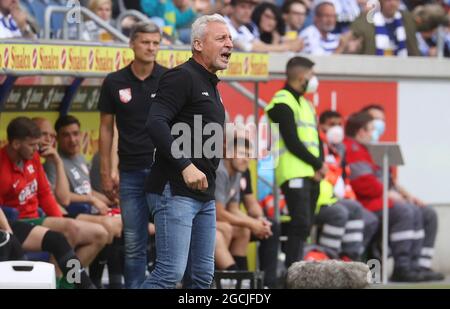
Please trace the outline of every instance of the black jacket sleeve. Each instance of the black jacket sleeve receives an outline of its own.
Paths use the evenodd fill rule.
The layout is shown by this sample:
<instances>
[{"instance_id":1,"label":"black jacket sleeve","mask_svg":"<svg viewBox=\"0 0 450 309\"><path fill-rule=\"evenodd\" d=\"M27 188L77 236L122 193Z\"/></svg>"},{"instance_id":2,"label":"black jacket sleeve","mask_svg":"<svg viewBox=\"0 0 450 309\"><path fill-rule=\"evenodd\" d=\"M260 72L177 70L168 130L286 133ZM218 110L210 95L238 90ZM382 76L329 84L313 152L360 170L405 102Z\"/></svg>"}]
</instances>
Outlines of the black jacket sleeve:
<instances>
[{"instance_id":1,"label":"black jacket sleeve","mask_svg":"<svg viewBox=\"0 0 450 309\"><path fill-rule=\"evenodd\" d=\"M185 156L179 158L175 158L172 153L171 149L181 149L177 145L171 133L171 126L174 119L188 101L191 95L192 83L192 79L190 75L187 71L180 69L175 69L167 72L161 77L156 95L152 103L146 125L148 131L156 147L156 151L168 160L177 166L180 171L192 163L190 159Z\"/></svg>"},{"instance_id":2,"label":"black jacket sleeve","mask_svg":"<svg viewBox=\"0 0 450 309\"><path fill-rule=\"evenodd\" d=\"M319 170L322 166L322 159L318 158L311 154L302 142L298 139L297 132L297 128L292 110L285 104L276 104L268 113L268 115L273 122L279 124L279 128L281 136L283 139L288 150L300 159L312 166L315 170Z\"/></svg>"}]
</instances>

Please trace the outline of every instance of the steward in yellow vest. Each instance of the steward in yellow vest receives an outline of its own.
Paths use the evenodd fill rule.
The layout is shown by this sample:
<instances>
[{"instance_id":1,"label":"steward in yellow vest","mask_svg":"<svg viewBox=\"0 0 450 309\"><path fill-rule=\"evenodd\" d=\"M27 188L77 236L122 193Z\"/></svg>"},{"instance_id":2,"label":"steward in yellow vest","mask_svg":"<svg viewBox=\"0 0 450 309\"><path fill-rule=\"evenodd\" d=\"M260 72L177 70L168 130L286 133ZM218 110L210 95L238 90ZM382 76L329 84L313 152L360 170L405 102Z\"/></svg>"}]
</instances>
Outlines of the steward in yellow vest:
<instances>
[{"instance_id":1,"label":"steward in yellow vest","mask_svg":"<svg viewBox=\"0 0 450 309\"><path fill-rule=\"evenodd\" d=\"M278 151L278 157L275 162L276 181L284 193L291 219L289 224L285 266L288 267L293 263L303 258L303 243L309 237L319 191L319 182L327 172L321 157L320 143L314 106L302 96L308 92L316 92L318 85L318 81L313 72L314 62L304 57L293 57L288 61L286 69L287 81L285 87L276 93L265 111L271 123L278 125L280 137L275 146Z\"/></svg>"}]
</instances>

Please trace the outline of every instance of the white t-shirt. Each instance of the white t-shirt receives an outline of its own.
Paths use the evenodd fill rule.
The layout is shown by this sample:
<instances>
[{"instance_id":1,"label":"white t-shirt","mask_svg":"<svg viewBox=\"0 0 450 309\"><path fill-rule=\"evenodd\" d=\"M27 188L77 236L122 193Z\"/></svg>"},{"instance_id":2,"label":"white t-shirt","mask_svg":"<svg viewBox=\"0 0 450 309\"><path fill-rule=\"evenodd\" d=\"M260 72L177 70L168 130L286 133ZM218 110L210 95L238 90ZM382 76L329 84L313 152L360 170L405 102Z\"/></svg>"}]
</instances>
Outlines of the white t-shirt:
<instances>
[{"instance_id":1,"label":"white t-shirt","mask_svg":"<svg viewBox=\"0 0 450 309\"><path fill-rule=\"evenodd\" d=\"M235 48L248 52L252 50L252 44L253 42L256 38L250 30L244 25L243 25L236 29L233 25L229 17L224 17L229 29Z\"/></svg>"},{"instance_id":2,"label":"white t-shirt","mask_svg":"<svg viewBox=\"0 0 450 309\"><path fill-rule=\"evenodd\" d=\"M331 33L327 33L326 39L322 37L320 32L315 25L311 25L302 31L299 36L304 40L305 48L301 51L307 54L320 55L328 55L333 53L339 45L340 35Z\"/></svg>"},{"instance_id":3,"label":"white t-shirt","mask_svg":"<svg viewBox=\"0 0 450 309\"><path fill-rule=\"evenodd\" d=\"M16 23L10 14L6 16L4 16L1 12L0 14L0 38L2 39L15 38L22 37L21 31L19 29Z\"/></svg>"}]
</instances>

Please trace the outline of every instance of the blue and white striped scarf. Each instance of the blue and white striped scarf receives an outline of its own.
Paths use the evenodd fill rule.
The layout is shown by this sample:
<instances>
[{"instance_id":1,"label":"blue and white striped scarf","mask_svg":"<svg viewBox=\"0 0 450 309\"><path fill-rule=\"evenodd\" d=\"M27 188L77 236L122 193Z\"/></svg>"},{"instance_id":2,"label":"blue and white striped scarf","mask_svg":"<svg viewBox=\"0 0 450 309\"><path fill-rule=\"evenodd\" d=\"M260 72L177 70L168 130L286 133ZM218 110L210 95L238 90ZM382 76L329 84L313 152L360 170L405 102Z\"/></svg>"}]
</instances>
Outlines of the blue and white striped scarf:
<instances>
[{"instance_id":1,"label":"blue and white striped scarf","mask_svg":"<svg viewBox=\"0 0 450 309\"><path fill-rule=\"evenodd\" d=\"M386 25L385 19L381 12L377 11L374 15L373 18L375 29L375 37L376 55L384 56L386 51L391 49L391 44ZM396 46L394 53L395 55L404 57L408 56L406 45L406 34L405 29L403 25L401 12L397 11L394 16L395 36L394 42Z\"/></svg>"},{"instance_id":2,"label":"blue and white striped scarf","mask_svg":"<svg viewBox=\"0 0 450 309\"><path fill-rule=\"evenodd\" d=\"M10 14L6 16L0 16L0 22L3 27L13 32L19 30L15 21Z\"/></svg>"}]
</instances>

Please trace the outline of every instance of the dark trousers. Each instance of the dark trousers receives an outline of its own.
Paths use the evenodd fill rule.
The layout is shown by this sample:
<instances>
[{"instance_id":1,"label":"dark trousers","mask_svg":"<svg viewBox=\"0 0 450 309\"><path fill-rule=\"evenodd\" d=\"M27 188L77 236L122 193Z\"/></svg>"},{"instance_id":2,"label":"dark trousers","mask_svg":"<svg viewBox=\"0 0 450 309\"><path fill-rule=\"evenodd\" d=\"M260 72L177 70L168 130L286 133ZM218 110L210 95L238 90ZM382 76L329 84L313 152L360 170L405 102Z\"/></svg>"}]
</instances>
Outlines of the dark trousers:
<instances>
[{"instance_id":1,"label":"dark trousers","mask_svg":"<svg viewBox=\"0 0 450 309\"><path fill-rule=\"evenodd\" d=\"M258 251L260 263L260 268L264 273L264 285L270 288L276 288L277 284L277 277L278 255L279 238L281 233L280 224L271 219L268 220L272 223L272 231L273 235L266 239L260 241L259 249Z\"/></svg>"},{"instance_id":2,"label":"dark trousers","mask_svg":"<svg viewBox=\"0 0 450 309\"><path fill-rule=\"evenodd\" d=\"M415 237L412 250L413 256L412 267L415 268L421 267L430 269L431 267L434 250L434 244L438 227L436 211L430 207L420 207L415 205L411 205L415 212Z\"/></svg>"},{"instance_id":3,"label":"dark trousers","mask_svg":"<svg viewBox=\"0 0 450 309\"><path fill-rule=\"evenodd\" d=\"M310 178L300 178L287 181L281 186L287 205L291 220L288 225L287 234L288 238L286 246L286 258L285 262L286 268L289 268L291 264L302 259L304 243L309 236L314 219L315 210L317 201L320 191L319 183Z\"/></svg>"},{"instance_id":4,"label":"dark trousers","mask_svg":"<svg viewBox=\"0 0 450 309\"><path fill-rule=\"evenodd\" d=\"M395 268L408 270L412 268L412 261L414 253L415 227L415 207L405 203L396 202L389 210L389 244L394 260L394 266ZM375 212L379 219L382 223L382 210Z\"/></svg>"},{"instance_id":5,"label":"dark trousers","mask_svg":"<svg viewBox=\"0 0 450 309\"><path fill-rule=\"evenodd\" d=\"M431 268L431 263L434 251L434 243L437 231L437 216L435 211L429 207L419 207L412 204L400 202L395 202L393 207L389 208L389 235L390 239L389 243L394 259L395 267L398 268L408 269L420 267L427 268ZM375 212L379 219L382 223L382 211Z\"/></svg>"}]
</instances>

